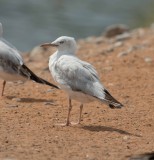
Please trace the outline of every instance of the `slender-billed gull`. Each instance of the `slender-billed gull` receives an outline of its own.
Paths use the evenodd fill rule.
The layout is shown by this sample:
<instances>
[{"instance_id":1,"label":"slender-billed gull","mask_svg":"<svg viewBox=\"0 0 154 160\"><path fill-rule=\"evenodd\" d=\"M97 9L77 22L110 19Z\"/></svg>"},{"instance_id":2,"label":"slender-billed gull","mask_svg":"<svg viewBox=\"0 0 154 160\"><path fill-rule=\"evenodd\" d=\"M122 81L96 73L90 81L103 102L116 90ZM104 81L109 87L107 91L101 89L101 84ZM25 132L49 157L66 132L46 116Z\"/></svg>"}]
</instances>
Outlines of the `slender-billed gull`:
<instances>
[{"instance_id":1,"label":"slender-billed gull","mask_svg":"<svg viewBox=\"0 0 154 160\"><path fill-rule=\"evenodd\" d=\"M67 125L71 124L69 119L71 110L72 108L71 99L77 100L77 101L81 102L80 109L79 121L77 122L80 123L81 121L81 116L84 102L85 103L87 103L96 100L100 101L107 104L110 108L120 108L124 106L114 98L111 95L103 85L100 81L97 72L92 65L84 61L83 61L76 57L75 52L76 54L77 47L76 42L73 37L69 37L63 36L57 39L51 43L47 43L40 45L43 47L53 46L57 47L57 51L52 55L50 56L49 63L49 69L54 79L59 85L59 86L62 90L66 91L69 97L69 106L67 120L66 125Z\"/></svg>"},{"instance_id":2,"label":"slender-billed gull","mask_svg":"<svg viewBox=\"0 0 154 160\"><path fill-rule=\"evenodd\" d=\"M20 80L24 81L28 79L35 81L35 82L45 84L53 87L58 88L56 85L52 84L45 80L37 76L25 65L21 56L17 49L10 44L5 40L2 37L3 30L2 25L0 22L0 78L4 80L2 89L1 96L3 96L4 89L5 87L6 81L15 81Z\"/></svg>"}]
</instances>

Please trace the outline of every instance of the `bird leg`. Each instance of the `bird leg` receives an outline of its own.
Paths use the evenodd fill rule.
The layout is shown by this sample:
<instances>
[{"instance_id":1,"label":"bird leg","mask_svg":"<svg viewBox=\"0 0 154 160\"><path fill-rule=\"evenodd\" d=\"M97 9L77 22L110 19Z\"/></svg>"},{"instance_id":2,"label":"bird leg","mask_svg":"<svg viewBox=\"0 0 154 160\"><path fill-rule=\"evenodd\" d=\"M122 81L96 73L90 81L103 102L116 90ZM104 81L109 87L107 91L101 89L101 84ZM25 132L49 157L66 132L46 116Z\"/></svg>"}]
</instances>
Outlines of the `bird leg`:
<instances>
[{"instance_id":1,"label":"bird leg","mask_svg":"<svg viewBox=\"0 0 154 160\"><path fill-rule=\"evenodd\" d=\"M1 96L3 96L4 89L5 87L6 81L4 79L3 83L2 92L1 91Z\"/></svg>"},{"instance_id":2,"label":"bird leg","mask_svg":"<svg viewBox=\"0 0 154 160\"><path fill-rule=\"evenodd\" d=\"M69 98L68 112L67 120L66 123L58 124L55 125L62 126L69 126L71 124L70 121L70 115L72 108L71 99Z\"/></svg>"},{"instance_id":3,"label":"bird leg","mask_svg":"<svg viewBox=\"0 0 154 160\"><path fill-rule=\"evenodd\" d=\"M69 97L69 104L68 109L68 113L66 125L67 126L71 125L70 124L70 115L72 108L71 99Z\"/></svg>"},{"instance_id":4,"label":"bird leg","mask_svg":"<svg viewBox=\"0 0 154 160\"><path fill-rule=\"evenodd\" d=\"M82 113L83 108L83 104L81 104L80 107L80 111L79 118L77 123L75 122L76 123L72 122L71 121L71 125L76 125L81 123Z\"/></svg>"},{"instance_id":5,"label":"bird leg","mask_svg":"<svg viewBox=\"0 0 154 160\"><path fill-rule=\"evenodd\" d=\"M68 112L68 114L66 124L58 124L61 126L66 126L80 124L81 122L82 112L83 108L83 104L80 105L80 110L79 119L77 123L70 122L70 115L72 108L71 99L69 98Z\"/></svg>"},{"instance_id":6,"label":"bird leg","mask_svg":"<svg viewBox=\"0 0 154 160\"><path fill-rule=\"evenodd\" d=\"M80 112L78 124L82 123L81 122L82 112L83 108L83 104L81 104L80 107Z\"/></svg>"}]
</instances>

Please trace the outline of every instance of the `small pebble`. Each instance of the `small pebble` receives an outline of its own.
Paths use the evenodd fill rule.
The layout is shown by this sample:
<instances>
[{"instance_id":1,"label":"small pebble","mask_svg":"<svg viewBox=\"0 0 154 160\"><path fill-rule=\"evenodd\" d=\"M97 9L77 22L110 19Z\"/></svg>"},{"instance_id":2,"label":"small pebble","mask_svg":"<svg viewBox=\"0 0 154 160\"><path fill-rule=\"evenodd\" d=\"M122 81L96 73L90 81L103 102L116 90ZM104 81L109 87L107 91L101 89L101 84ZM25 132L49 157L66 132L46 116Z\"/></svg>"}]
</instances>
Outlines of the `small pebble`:
<instances>
[{"instance_id":1,"label":"small pebble","mask_svg":"<svg viewBox=\"0 0 154 160\"><path fill-rule=\"evenodd\" d=\"M84 41L86 42L93 43L95 38L93 37L87 37Z\"/></svg>"},{"instance_id":2,"label":"small pebble","mask_svg":"<svg viewBox=\"0 0 154 160\"><path fill-rule=\"evenodd\" d=\"M24 82L22 81L17 81L17 84L24 84Z\"/></svg>"},{"instance_id":3,"label":"small pebble","mask_svg":"<svg viewBox=\"0 0 154 160\"><path fill-rule=\"evenodd\" d=\"M16 105L10 104L12 105L8 105L8 107L12 107L13 108L18 107L18 105Z\"/></svg>"},{"instance_id":4,"label":"small pebble","mask_svg":"<svg viewBox=\"0 0 154 160\"><path fill-rule=\"evenodd\" d=\"M102 55L110 53L114 51L114 47L112 46L110 46L100 54L104 54Z\"/></svg>"},{"instance_id":5,"label":"small pebble","mask_svg":"<svg viewBox=\"0 0 154 160\"><path fill-rule=\"evenodd\" d=\"M96 159L93 154L87 154L86 157L86 159L91 160L95 160Z\"/></svg>"},{"instance_id":6,"label":"small pebble","mask_svg":"<svg viewBox=\"0 0 154 160\"><path fill-rule=\"evenodd\" d=\"M45 92L53 92L53 89L49 89Z\"/></svg>"},{"instance_id":7,"label":"small pebble","mask_svg":"<svg viewBox=\"0 0 154 160\"><path fill-rule=\"evenodd\" d=\"M128 136L124 136L123 139L124 140L128 140L129 137Z\"/></svg>"},{"instance_id":8,"label":"small pebble","mask_svg":"<svg viewBox=\"0 0 154 160\"><path fill-rule=\"evenodd\" d=\"M94 43L99 44L104 42L104 41L103 37L97 37L94 41Z\"/></svg>"},{"instance_id":9,"label":"small pebble","mask_svg":"<svg viewBox=\"0 0 154 160\"><path fill-rule=\"evenodd\" d=\"M109 71L113 70L113 67L111 66L107 66L109 67L104 67L103 70L105 71Z\"/></svg>"},{"instance_id":10,"label":"small pebble","mask_svg":"<svg viewBox=\"0 0 154 160\"><path fill-rule=\"evenodd\" d=\"M145 62L150 63L152 62L152 58L148 57L145 57L144 60Z\"/></svg>"},{"instance_id":11,"label":"small pebble","mask_svg":"<svg viewBox=\"0 0 154 160\"><path fill-rule=\"evenodd\" d=\"M5 158L3 159L0 160L16 160L18 159L10 158Z\"/></svg>"},{"instance_id":12,"label":"small pebble","mask_svg":"<svg viewBox=\"0 0 154 160\"><path fill-rule=\"evenodd\" d=\"M114 86L114 84L112 83L108 83L108 86Z\"/></svg>"},{"instance_id":13,"label":"small pebble","mask_svg":"<svg viewBox=\"0 0 154 160\"><path fill-rule=\"evenodd\" d=\"M126 33L128 32L124 33L120 35L118 35L115 37L115 41L121 41L131 38L131 37L130 33Z\"/></svg>"},{"instance_id":14,"label":"small pebble","mask_svg":"<svg viewBox=\"0 0 154 160\"><path fill-rule=\"evenodd\" d=\"M115 48L119 47L123 45L123 42L119 41L117 43L116 41L113 45L114 49Z\"/></svg>"},{"instance_id":15,"label":"small pebble","mask_svg":"<svg viewBox=\"0 0 154 160\"><path fill-rule=\"evenodd\" d=\"M120 52L117 57L120 57L125 56L129 54L129 52L125 51L121 52Z\"/></svg>"},{"instance_id":16,"label":"small pebble","mask_svg":"<svg viewBox=\"0 0 154 160\"><path fill-rule=\"evenodd\" d=\"M108 53L113 52L114 51L114 47L112 46L108 47L109 48L105 51Z\"/></svg>"},{"instance_id":17,"label":"small pebble","mask_svg":"<svg viewBox=\"0 0 154 160\"><path fill-rule=\"evenodd\" d=\"M21 99L19 98L13 98L12 101L21 102Z\"/></svg>"},{"instance_id":18,"label":"small pebble","mask_svg":"<svg viewBox=\"0 0 154 160\"><path fill-rule=\"evenodd\" d=\"M44 105L54 105L54 103L52 102L44 102Z\"/></svg>"}]
</instances>

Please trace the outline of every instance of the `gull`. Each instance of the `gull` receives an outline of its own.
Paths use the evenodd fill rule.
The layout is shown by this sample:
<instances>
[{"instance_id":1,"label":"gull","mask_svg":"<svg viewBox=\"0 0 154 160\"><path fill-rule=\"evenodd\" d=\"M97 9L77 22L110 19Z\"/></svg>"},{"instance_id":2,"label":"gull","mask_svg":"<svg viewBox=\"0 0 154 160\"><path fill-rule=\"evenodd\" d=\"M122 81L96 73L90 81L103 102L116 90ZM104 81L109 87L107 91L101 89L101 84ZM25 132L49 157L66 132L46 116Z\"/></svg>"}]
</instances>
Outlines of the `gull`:
<instances>
[{"instance_id":1,"label":"gull","mask_svg":"<svg viewBox=\"0 0 154 160\"><path fill-rule=\"evenodd\" d=\"M2 97L3 95L6 82L7 81L15 81L22 80L20 81L32 80L38 83L46 84L47 85L51 86L55 88L59 88L56 85L52 84L45 80L37 76L25 65L21 56L19 52L15 47L10 44L4 39L2 38L3 30L1 22L0 25L0 79L4 80L3 81L3 85L1 95Z\"/></svg>"},{"instance_id":2,"label":"gull","mask_svg":"<svg viewBox=\"0 0 154 160\"><path fill-rule=\"evenodd\" d=\"M77 57L76 58L77 45L75 39L72 37L63 36L56 39L56 40L51 43L46 43L41 45L41 47L46 47L53 46L57 47L57 51L52 55L50 56L49 61L49 69L55 82L57 82L60 88L65 91L68 95L69 102L68 109L68 113L67 120L65 125L67 126L71 124L70 121L70 115L72 107L71 101L72 99L80 102L81 103L80 107L80 111L78 123L76 123L80 125L83 106L84 103L88 103L97 100L106 104L111 108L120 108L124 106L114 98L113 97L100 81L97 72L92 65L86 62L81 60Z\"/></svg>"}]
</instances>

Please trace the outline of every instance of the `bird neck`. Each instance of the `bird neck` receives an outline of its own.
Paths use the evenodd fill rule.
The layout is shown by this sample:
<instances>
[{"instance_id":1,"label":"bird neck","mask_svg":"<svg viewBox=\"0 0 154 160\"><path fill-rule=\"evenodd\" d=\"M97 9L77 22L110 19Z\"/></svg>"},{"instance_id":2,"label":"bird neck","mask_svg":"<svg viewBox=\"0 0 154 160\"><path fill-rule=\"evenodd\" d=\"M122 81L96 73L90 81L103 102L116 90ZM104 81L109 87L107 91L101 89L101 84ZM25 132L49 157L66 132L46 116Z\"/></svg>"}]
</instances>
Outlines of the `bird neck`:
<instances>
[{"instance_id":1,"label":"bird neck","mask_svg":"<svg viewBox=\"0 0 154 160\"><path fill-rule=\"evenodd\" d=\"M72 56L76 54L76 51L74 50L59 50L58 48L57 53L58 58L59 57L63 55L72 55Z\"/></svg>"}]
</instances>

